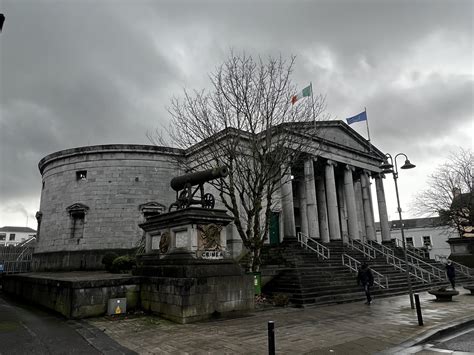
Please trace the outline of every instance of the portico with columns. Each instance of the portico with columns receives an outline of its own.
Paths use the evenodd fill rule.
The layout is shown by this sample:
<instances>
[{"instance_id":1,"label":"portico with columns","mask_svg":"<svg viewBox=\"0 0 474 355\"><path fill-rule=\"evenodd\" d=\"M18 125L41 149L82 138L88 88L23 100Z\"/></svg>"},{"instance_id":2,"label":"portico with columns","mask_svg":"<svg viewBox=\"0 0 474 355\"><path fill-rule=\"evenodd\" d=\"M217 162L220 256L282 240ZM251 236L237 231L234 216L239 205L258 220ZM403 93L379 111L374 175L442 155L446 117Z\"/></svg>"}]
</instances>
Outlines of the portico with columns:
<instances>
[{"instance_id":1,"label":"portico with columns","mask_svg":"<svg viewBox=\"0 0 474 355\"><path fill-rule=\"evenodd\" d=\"M376 241L374 210L371 188L375 184L376 198L382 233L382 242L391 241L383 182L384 177L379 168L385 155L342 121L318 122L319 127L313 140L315 148L302 155L299 162L293 162L291 169L281 180L281 221L283 225L281 238L295 237L297 233L301 233L322 243L351 239L365 241Z\"/></svg>"}]
</instances>

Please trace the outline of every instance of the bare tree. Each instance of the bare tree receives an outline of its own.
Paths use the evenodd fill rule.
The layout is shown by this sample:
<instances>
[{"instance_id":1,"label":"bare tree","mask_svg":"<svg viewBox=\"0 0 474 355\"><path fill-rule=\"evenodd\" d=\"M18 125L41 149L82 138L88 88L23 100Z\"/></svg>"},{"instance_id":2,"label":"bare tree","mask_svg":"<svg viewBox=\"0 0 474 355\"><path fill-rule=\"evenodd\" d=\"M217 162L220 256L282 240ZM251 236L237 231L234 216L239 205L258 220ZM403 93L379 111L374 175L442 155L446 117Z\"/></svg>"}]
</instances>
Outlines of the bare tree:
<instances>
[{"instance_id":1,"label":"bare tree","mask_svg":"<svg viewBox=\"0 0 474 355\"><path fill-rule=\"evenodd\" d=\"M297 91L291 81L295 57L285 60L281 58L255 59L247 55L236 55L231 51L229 58L210 75L211 91L195 91L191 93L185 90L183 98L174 98L169 109L171 116L171 123L168 132L173 143L179 147L187 149L188 155L183 163L188 170L225 166L229 171L229 176L214 183L223 204L233 216L236 228L250 256L247 268L258 272L260 264L260 251L269 234L270 220L276 192L279 190L281 176L289 171L291 164L297 160L302 151L308 151L307 142L314 138L315 126L312 122L323 117L325 108L325 99L322 95L311 96L292 105L291 98Z\"/></svg>"},{"instance_id":2,"label":"bare tree","mask_svg":"<svg viewBox=\"0 0 474 355\"><path fill-rule=\"evenodd\" d=\"M472 151L468 149L459 148L457 152L452 152L446 162L437 168L435 172L428 177L428 188L417 195L415 201L415 210L420 214L438 214L447 223L456 229L462 237L466 224L473 225L473 194L472 190L473 176L473 165L474 159Z\"/></svg>"}]
</instances>

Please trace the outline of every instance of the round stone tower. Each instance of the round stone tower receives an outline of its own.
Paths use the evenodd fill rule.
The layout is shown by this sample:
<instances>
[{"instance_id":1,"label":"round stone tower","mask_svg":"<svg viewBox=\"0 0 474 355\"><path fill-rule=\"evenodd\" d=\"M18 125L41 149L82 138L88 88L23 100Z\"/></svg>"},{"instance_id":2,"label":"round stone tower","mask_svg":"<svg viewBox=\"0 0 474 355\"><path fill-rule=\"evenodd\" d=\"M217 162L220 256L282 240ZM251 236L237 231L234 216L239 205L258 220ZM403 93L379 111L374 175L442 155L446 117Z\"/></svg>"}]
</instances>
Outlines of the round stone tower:
<instances>
[{"instance_id":1,"label":"round stone tower","mask_svg":"<svg viewBox=\"0 0 474 355\"><path fill-rule=\"evenodd\" d=\"M109 251L124 254L135 248L141 239L143 231L137 225L145 220L146 216L164 212L175 199L175 193L170 186L171 178L180 174L175 160L184 153L178 149L154 146L117 144L82 147L60 151L44 157L39 163L39 169L42 176L42 188L40 210L37 214L38 224L38 240L33 259L33 270L73 270L102 268L102 256Z\"/></svg>"}]
</instances>

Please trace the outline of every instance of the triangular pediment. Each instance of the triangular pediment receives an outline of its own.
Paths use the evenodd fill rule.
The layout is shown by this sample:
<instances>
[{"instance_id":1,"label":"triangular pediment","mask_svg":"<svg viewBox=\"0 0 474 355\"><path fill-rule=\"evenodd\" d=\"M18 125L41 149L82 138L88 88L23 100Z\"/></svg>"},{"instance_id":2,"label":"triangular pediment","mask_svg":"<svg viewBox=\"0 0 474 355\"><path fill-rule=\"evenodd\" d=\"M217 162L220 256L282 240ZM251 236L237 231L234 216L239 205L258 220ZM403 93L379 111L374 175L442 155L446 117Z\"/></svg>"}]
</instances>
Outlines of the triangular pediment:
<instances>
[{"instance_id":1,"label":"triangular pediment","mask_svg":"<svg viewBox=\"0 0 474 355\"><path fill-rule=\"evenodd\" d=\"M303 133L306 136L318 140L322 145L338 147L338 148L356 152L369 154L384 158L384 154L358 133L342 121L318 121L320 122L312 123L306 122L300 125L296 130Z\"/></svg>"}]
</instances>

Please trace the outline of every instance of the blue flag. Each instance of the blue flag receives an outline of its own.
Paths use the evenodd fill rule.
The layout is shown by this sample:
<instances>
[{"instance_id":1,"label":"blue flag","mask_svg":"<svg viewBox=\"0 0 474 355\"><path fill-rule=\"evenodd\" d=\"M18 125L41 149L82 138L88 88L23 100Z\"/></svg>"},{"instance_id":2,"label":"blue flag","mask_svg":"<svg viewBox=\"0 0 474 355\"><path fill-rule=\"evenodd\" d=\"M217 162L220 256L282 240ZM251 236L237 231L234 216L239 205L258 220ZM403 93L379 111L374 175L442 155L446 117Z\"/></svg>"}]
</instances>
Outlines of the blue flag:
<instances>
[{"instance_id":1,"label":"blue flag","mask_svg":"<svg viewBox=\"0 0 474 355\"><path fill-rule=\"evenodd\" d=\"M356 122L367 121L367 118L366 111L364 111L359 114L352 117L346 119L348 125L349 125Z\"/></svg>"}]
</instances>

